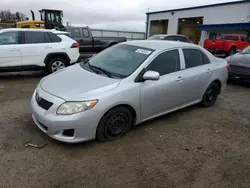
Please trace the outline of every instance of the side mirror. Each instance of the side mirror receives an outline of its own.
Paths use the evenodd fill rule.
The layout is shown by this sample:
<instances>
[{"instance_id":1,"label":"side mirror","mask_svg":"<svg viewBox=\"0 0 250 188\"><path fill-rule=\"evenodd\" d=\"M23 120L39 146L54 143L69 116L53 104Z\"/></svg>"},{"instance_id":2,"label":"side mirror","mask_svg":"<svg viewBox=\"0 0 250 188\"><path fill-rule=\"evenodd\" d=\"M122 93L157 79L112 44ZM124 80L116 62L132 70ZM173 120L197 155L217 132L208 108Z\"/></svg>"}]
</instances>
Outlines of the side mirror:
<instances>
[{"instance_id":1,"label":"side mirror","mask_svg":"<svg viewBox=\"0 0 250 188\"><path fill-rule=\"evenodd\" d=\"M148 71L144 73L143 78L145 80L153 80L151 81L155 80L159 80L160 78L160 74L158 72L154 71Z\"/></svg>"}]
</instances>

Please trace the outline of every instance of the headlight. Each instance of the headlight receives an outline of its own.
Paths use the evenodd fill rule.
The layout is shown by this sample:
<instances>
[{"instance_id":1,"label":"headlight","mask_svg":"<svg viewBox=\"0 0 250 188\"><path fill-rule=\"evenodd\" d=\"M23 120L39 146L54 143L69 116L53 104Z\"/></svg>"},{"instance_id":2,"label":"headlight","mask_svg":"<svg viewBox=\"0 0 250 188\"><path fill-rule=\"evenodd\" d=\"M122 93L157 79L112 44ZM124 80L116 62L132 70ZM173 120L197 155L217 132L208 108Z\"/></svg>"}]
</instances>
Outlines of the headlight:
<instances>
[{"instance_id":1,"label":"headlight","mask_svg":"<svg viewBox=\"0 0 250 188\"><path fill-rule=\"evenodd\" d=\"M57 114L62 115L70 115L84 111L88 110L92 108L97 104L98 100L94 100L90 101L76 102L67 102L63 103L59 108L58 107Z\"/></svg>"}]
</instances>

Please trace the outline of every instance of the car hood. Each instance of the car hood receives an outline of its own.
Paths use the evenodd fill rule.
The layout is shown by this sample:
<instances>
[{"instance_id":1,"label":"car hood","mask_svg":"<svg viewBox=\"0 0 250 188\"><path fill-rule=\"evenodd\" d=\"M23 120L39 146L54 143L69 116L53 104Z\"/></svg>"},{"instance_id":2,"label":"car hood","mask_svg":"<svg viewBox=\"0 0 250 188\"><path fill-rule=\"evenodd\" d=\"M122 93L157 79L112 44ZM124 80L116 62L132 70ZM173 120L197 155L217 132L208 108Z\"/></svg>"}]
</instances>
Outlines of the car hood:
<instances>
[{"instance_id":1,"label":"car hood","mask_svg":"<svg viewBox=\"0 0 250 188\"><path fill-rule=\"evenodd\" d=\"M113 89L119 85L120 81L119 79L115 79L106 77L102 75L98 75L94 73L88 71L84 69L78 64L61 70L48 76L41 80L40 85L43 90L53 95L61 98L67 101L76 100L74 101L83 100L87 100L92 99L96 97L102 93L107 91Z\"/></svg>"},{"instance_id":2,"label":"car hood","mask_svg":"<svg viewBox=\"0 0 250 188\"><path fill-rule=\"evenodd\" d=\"M228 63L231 65L246 67L250 68L250 54L243 54L237 53L237 54L230 56L229 60L228 58Z\"/></svg>"}]
</instances>

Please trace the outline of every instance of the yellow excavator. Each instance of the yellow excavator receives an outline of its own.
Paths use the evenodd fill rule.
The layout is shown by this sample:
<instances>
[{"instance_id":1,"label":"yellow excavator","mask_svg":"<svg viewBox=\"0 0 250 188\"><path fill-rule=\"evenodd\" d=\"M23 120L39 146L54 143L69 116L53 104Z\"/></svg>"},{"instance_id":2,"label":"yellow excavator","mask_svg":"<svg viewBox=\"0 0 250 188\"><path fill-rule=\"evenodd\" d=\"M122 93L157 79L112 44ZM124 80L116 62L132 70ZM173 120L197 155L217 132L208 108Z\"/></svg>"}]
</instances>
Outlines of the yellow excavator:
<instances>
[{"instance_id":1,"label":"yellow excavator","mask_svg":"<svg viewBox=\"0 0 250 188\"><path fill-rule=\"evenodd\" d=\"M41 9L43 10L39 10L41 18L40 16L40 19L42 20L37 20L36 21L34 12L31 9L32 19L33 20L28 20L17 22L16 25L17 28L23 28L42 29L54 29L62 31L64 31L67 29L63 26L62 21L63 15L63 11L61 10L45 9Z\"/></svg>"}]
</instances>

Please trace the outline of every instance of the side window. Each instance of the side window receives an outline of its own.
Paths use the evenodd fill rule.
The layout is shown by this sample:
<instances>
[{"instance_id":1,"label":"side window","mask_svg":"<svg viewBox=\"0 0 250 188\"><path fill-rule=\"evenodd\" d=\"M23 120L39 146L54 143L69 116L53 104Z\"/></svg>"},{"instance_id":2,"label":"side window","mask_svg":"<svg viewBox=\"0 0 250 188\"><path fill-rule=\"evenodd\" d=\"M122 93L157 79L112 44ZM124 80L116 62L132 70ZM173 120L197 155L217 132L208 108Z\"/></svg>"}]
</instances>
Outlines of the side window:
<instances>
[{"instance_id":1,"label":"side window","mask_svg":"<svg viewBox=\"0 0 250 188\"><path fill-rule=\"evenodd\" d=\"M48 32L44 32L45 37L44 35L45 39L45 43L51 43L51 40L49 36Z\"/></svg>"},{"instance_id":2,"label":"side window","mask_svg":"<svg viewBox=\"0 0 250 188\"><path fill-rule=\"evenodd\" d=\"M0 45L9 45L18 44L18 32L10 31L12 32L8 32L2 33L0 35Z\"/></svg>"},{"instance_id":3,"label":"side window","mask_svg":"<svg viewBox=\"0 0 250 188\"><path fill-rule=\"evenodd\" d=\"M30 44L41 43L45 43L45 36L44 32L30 31L26 31L24 32L25 44Z\"/></svg>"},{"instance_id":4,"label":"side window","mask_svg":"<svg viewBox=\"0 0 250 188\"><path fill-rule=\"evenodd\" d=\"M148 68L148 70L150 70L154 71L159 72L161 76L164 75L174 72L181 70L180 69L180 62L179 51L177 50L172 50L170 51L164 52L157 56L151 63Z\"/></svg>"},{"instance_id":5,"label":"side window","mask_svg":"<svg viewBox=\"0 0 250 188\"><path fill-rule=\"evenodd\" d=\"M81 37L80 30L79 28L74 28L70 29L71 38L72 37Z\"/></svg>"},{"instance_id":6,"label":"side window","mask_svg":"<svg viewBox=\"0 0 250 188\"><path fill-rule=\"evenodd\" d=\"M62 39L53 33L49 32L48 33L48 34L52 43L61 42L62 40Z\"/></svg>"},{"instance_id":7,"label":"side window","mask_svg":"<svg viewBox=\"0 0 250 188\"><path fill-rule=\"evenodd\" d=\"M82 29L83 33L84 38L85 37L89 37L89 33L87 29L84 28Z\"/></svg>"},{"instance_id":8,"label":"side window","mask_svg":"<svg viewBox=\"0 0 250 188\"><path fill-rule=\"evenodd\" d=\"M246 42L248 42L247 37L243 36L241 36L241 41Z\"/></svg>"},{"instance_id":9,"label":"side window","mask_svg":"<svg viewBox=\"0 0 250 188\"><path fill-rule=\"evenodd\" d=\"M184 56L185 60L186 68L190 68L210 63L209 59L199 50L193 49L183 49Z\"/></svg>"}]
</instances>

